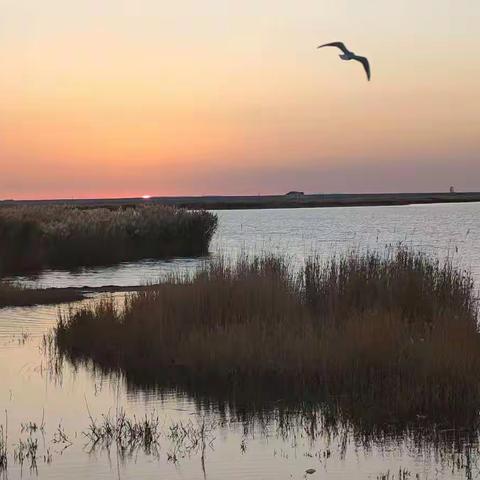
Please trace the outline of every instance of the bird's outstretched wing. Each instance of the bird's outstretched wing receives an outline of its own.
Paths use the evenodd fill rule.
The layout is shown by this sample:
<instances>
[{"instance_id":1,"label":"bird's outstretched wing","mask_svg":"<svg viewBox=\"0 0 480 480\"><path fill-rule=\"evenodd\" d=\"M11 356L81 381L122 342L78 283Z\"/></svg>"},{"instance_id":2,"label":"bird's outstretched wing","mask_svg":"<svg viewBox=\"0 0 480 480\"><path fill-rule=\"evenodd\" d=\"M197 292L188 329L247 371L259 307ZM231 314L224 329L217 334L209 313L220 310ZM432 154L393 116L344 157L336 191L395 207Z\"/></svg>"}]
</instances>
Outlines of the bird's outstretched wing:
<instances>
[{"instance_id":1,"label":"bird's outstretched wing","mask_svg":"<svg viewBox=\"0 0 480 480\"><path fill-rule=\"evenodd\" d=\"M322 45L316 48L321 48L329 46L332 47L336 47L343 51L346 54L351 54L351 53L346 47L343 42L333 42Z\"/></svg>"},{"instance_id":2,"label":"bird's outstretched wing","mask_svg":"<svg viewBox=\"0 0 480 480\"><path fill-rule=\"evenodd\" d=\"M363 65L367 75L368 80L370 81L371 75L371 71L369 62L367 58L366 57L358 56L354 55L353 59L359 61Z\"/></svg>"}]
</instances>

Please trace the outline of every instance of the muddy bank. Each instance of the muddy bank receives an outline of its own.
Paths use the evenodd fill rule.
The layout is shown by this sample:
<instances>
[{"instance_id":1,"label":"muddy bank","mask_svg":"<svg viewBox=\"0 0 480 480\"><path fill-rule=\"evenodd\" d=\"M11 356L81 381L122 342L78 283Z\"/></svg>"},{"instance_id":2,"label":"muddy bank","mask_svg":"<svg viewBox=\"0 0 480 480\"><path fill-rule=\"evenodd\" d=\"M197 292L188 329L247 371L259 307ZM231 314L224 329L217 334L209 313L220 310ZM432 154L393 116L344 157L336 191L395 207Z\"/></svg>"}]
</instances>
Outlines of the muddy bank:
<instances>
[{"instance_id":1,"label":"muddy bank","mask_svg":"<svg viewBox=\"0 0 480 480\"><path fill-rule=\"evenodd\" d=\"M52 305L77 301L85 299L92 294L100 293L132 292L152 288L149 286L128 286L124 287L118 286L114 286L90 287L86 286L77 288L78 287L61 288L29 289L14 284L0 283L0 308L11 307L25 307L37 305Z\"/></svg>"}]
</instances>

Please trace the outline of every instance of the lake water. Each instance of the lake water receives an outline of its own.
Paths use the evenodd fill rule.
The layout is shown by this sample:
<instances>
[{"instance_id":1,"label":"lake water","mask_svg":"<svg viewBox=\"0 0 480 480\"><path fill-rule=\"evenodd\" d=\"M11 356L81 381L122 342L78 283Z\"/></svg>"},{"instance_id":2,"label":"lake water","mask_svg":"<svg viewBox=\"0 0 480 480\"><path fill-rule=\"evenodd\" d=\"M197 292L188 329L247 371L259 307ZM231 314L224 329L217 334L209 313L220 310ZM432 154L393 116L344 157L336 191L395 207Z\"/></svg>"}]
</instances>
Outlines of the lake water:
<instances>
[{"instance_id":1,"label":"lake water","mask_svg":"<svg viewBox=\"0 0 480 480\"><path fill-rule=\"evenodd\" d=\"M247 425L229 411L210 404L205 400L177 392L128 386L122 378L105 377L83 366L64 365L59 370L49 363L43 347L43 338L56 323L59 307L0 308L0 426L8 426L8 469L0 473L0 478L81 479L140 479L161 478L184 479L297 479L305 478L307 469L315 469L308 479L446 479L475 478L480 475L478 443L471 439L460 448L448 441L440 445L409 434L399 437L385 437L378 441L361 440L352 429L327 430L321 426L314 432L303 423L287 428L279 417ZM212 255L236 256L242 253L285 253L296 263L313 253L325 256L354 249L381 249L401 242L441 257L449 256L460 266L471 269L476 279L480 279L480 204L451 204L445 205L312 209L219 211L219 229L211 245ZM177 259L169 262L147 261L73 272L49 271L35 278L22 278L26 284L63 287L70 286L135 285L156 280L174 269L192 269L207 259ZM117 443L92 445L86 434L92 418L100 424L104 415L117 416L121 410L131 417L158 416L160 433L157 447L149 451L140 446L124 451ZM31 458L15 459L28 439L37 440L36 466ZM194 439L202 425L207 425L203 443L195 444ZM175 433L180 425L188 433L181 443ZM24 427L29 421L44 426L36 430Z\"/></svg>"}]
</instances>

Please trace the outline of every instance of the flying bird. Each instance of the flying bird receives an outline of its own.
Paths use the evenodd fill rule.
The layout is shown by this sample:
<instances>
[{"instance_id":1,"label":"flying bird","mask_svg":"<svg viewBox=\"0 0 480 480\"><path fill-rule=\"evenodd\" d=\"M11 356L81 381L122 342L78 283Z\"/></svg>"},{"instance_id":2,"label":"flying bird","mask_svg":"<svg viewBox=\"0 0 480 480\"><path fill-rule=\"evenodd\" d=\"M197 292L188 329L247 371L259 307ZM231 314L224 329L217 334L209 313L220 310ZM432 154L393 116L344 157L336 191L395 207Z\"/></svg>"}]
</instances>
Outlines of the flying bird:
<instances>
[{"instance_id":1,"label":"flying bird","mask_svg":"<svg viewBox=\"0 0 480 480\"><path fill-rule=\"evenodd\" d=\"M330 47L337 47L344 53L338 56L343 60L349 61L350 60L355 60L363 64L363 66L367 75L368 80L370 81L371 75L370 65L368 59L365 57L356 55L355 53L347 49L343 42L334 42L328 43L320 46L317 48Z\"/></svg>"}]
</instances>

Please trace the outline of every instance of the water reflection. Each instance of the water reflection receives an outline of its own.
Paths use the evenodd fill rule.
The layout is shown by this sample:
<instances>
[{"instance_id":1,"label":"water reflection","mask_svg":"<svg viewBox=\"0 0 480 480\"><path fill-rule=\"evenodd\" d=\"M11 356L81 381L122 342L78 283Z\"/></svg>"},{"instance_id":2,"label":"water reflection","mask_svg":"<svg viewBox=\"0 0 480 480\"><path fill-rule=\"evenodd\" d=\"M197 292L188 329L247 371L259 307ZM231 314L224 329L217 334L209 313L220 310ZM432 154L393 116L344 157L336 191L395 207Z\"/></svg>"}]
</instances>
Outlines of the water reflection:
<instances>
[{"instance_id":1,"label":"water reflection","mask_svg":"<svg viewBox=\"0 0 480 480\"><path fill-rule=\"evenodd\" d=\"M102 371L93 363L70 360L50 348L47 355L55 355L48 363L56 365L52 371L54 377L71 368L88 373L94 382L100 379L116 386L117 391L125 391L130 402L148 404L152 401L165 406L175 398L180 419L173 422L159 416L156 410L143 417L129 417L119 405L96 418L89 413L90 423L86 435L90 451L97 454L108 453L113 449L123 462L135 459L139 451L144 457L152 456L158 461L179 465L196 457L200 460L200 468L205 478L221 478L209 475L210 465L215 471L218 447L222 452L227 446L229 458L239 461L261 447L265 456L257 460L263 468L267 467L278 473L277 462L296 465L295 478L301 478L301 473L311 470L318 475L339 478L430 478L433 472L436 478L473 478L480 474L478 463L480 457L478 421L478 410L463 412L464 416L439 422L422 415L409 422L394 419L372 405L367 412L339 397L320 400L272 396L270 391L220 388L216 391L209 387L182 388L177 385L163 385L147 377ZM347 475L356 463L362 470L367 464L379 469L351 477ZM274 476L266 475L266 478L289 478Z\"/></svg>"},{"instance_id":2,"label":"water reflection","mask_svg":"<svg viewBox=\"0 0 480 480\"><path fill-rule=\"evenodd\" d=\"M434 421L422 415L406 423L377 413L374 405L361 409L341 398L319 401L282 395L267 396L259 389L253 391L204 388L200 385L177 385L114 373L107 374L90 364L49 361L42 338L55 324L59 306L0 309L0 425L7 427L8 468L0 471L0 478L78 479L225 478L252 479L379 479L468 479L480 476L479 458L478 412L471 411L452 421ZM313 251L327 255L354 247L378 246L405 241L422 249L442 255L453 255L456 261L478 274L480 270L480 205L425 206L263 211L219 212L220 226L211 251L234 255L241 251L286 252L295 260ZM45 272L37 278L24 281L47 286L76 286L131 285L153 280L175 268L194 268L200 261L179 259L171 262L141 262L102 269L67 272ZM91 442L92 419L97 427L110 431L107 441ZM118 421L134 432L134 443L130 444L125 430L118 430ZM150 423L151 433L146 434L145 417ZM31 469L34 452L36 465Z\"/></svg>"},{"instance_id":3,"label":"water reflection","mask_svg":"<svg viewBox=\"0 0 480 480\"><path fill-rule=\"evenodd\" d=\"M103 375L92 366L78 365L73 370L68 363L45 362L56 367L52 370L45 367L36 374L54 388L54 393L80 385L88 388L81 399L81 389L76 389L72 402L55 411L47 407L44 413L37 408L37 415L28 418L28 409L23 408L23 419L18 430L10 417L9 427L14 453L34 445L34 457L23 454L22 462L18 453L9 470L9 478L36 476L43 478L82 478L88 470L97 478L151 478L160 474L172 478L302 478L307 470L315 470L315 478L420 478L472 478L480 473L477 463L479 453L478 430L429 423L427 419L420 419L414 424L370 425L344 414L338 404L264 398L253 406L238 394L233 397L209 396L155 386L140 386L120 375ZM73 406L74 418L63 420ZM18 349L30 349L28 341ZM84 406L77 412L78 403Z\"/></svg>"}]
</instances>

